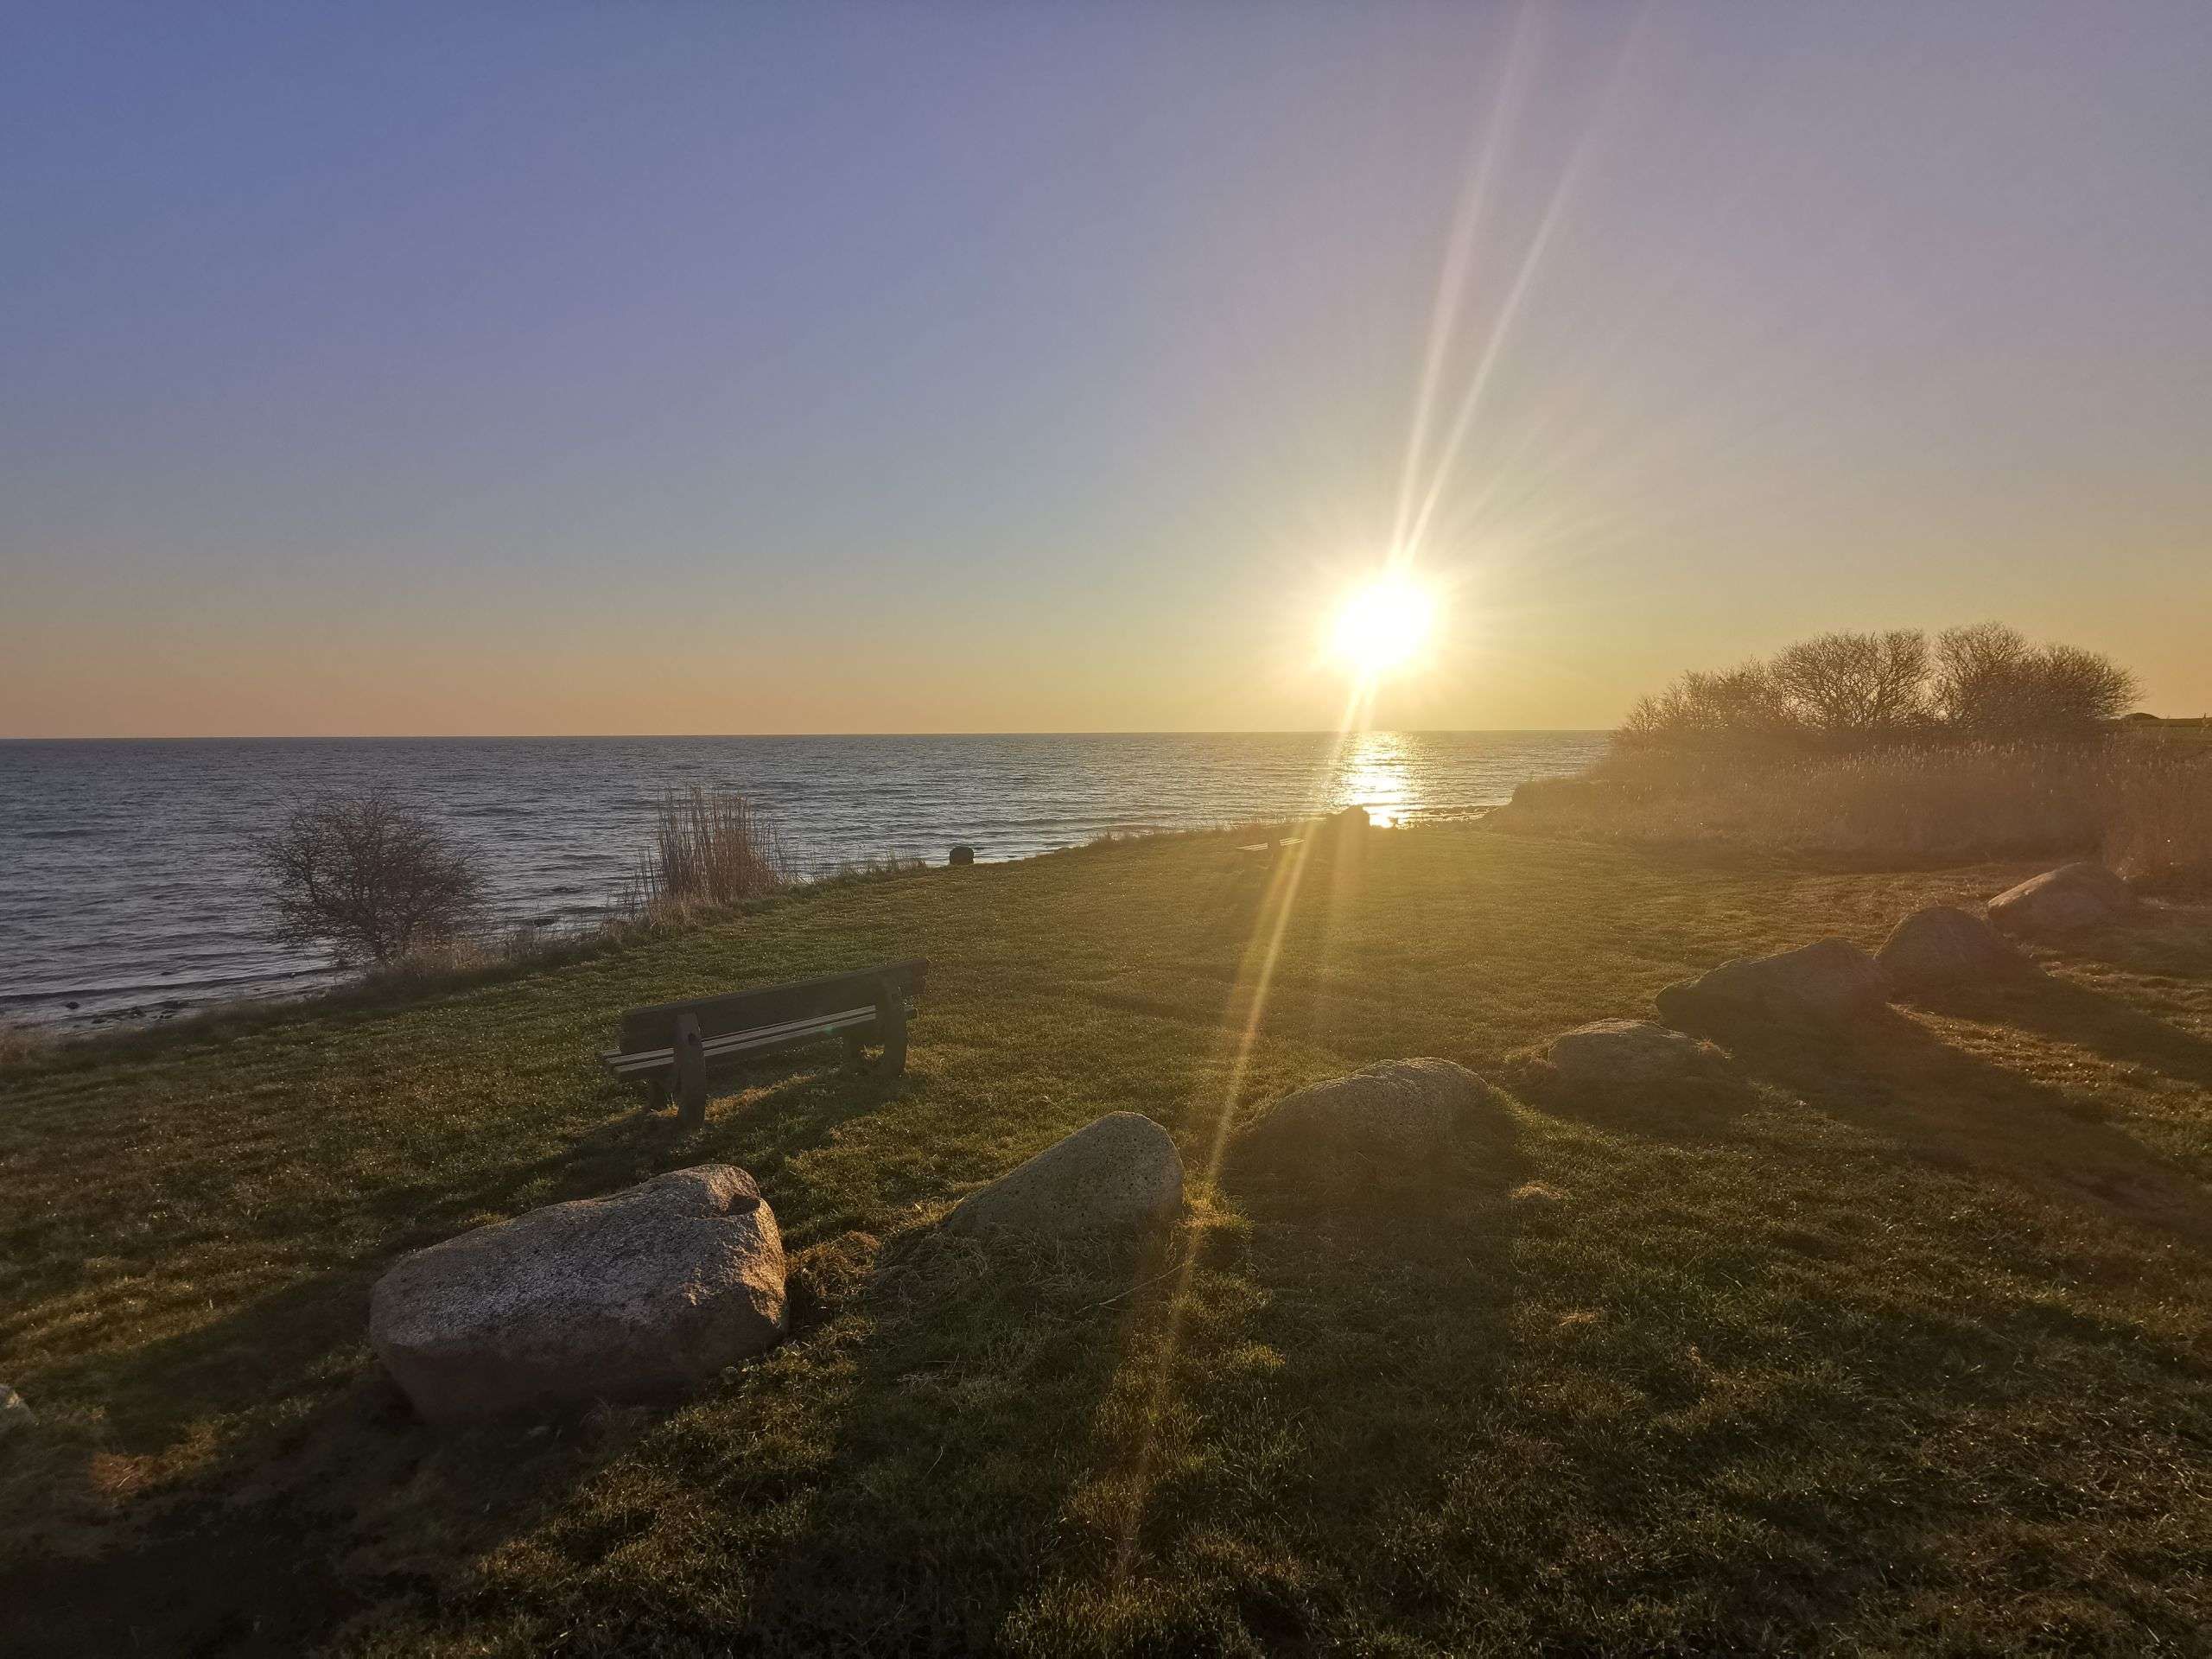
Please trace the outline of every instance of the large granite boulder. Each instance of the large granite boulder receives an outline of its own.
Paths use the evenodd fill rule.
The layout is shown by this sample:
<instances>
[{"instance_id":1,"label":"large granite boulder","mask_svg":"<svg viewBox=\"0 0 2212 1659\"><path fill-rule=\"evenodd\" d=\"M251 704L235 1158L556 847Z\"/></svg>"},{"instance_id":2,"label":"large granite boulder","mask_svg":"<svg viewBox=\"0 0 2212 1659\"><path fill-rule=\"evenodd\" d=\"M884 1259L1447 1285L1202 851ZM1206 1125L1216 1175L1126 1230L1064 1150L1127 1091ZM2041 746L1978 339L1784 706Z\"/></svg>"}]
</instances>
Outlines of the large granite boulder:
<instances>
[{"instance_id":1,"label":"large granite boulder","mask_svg":"<svg viewBox=\"0 0 2212 1659\"><path fill-rule=\"evenodd\" d=\"M2124 880L2101 865L2092 861L2081 861L2055 868L2023 882L1987 901L1990 921L2008 931L2030 938L2061 935L2119 921L2134 910L2138 900Z\"/></svg>"},{"instance_id":2,"label":"large granite boulder","mask_svg":"<svg viewBox=\"0 0 2212 1659\"><path fill-rule=\"evenodd\" d=\"M1669 986L1657 994L1656 1006L1662 1019L1676 1028L1691 1031L1749 1020L1821 1025L1838 1023L1873 1010L1886 1001L1891 988L1881 968L1866 951L1843 939L1830 938L1805 947L1766 957L1728 962L1695 979Z\"/></svg>"},{"instance_id":3,"label":"large granite boulder","mask_svg":"<svg viewBox=\"0 0 2212 1659\"><path fill-rule=\"evenodd\" d=\"M1309 1185L1361 1187L1433 1178L1478 1113L1497 1098L1490 1084L1462 1066L1442 1058L1412 1058L1380 1062L1357 1072L1309 1085L1273 1103L1236 1134L1230 1155L1239 1171Z\"/></svg>"},{"instance_id":4,"label":"large granite boulder","mask_svg":"<svg viewBox=\"0 0 2212 1659\"><path fill-rule=\"evenodd\" d=\"M1616 1018L1592 1022L1553 1038L1540 1054L1560 1079L1573 1084L1599 1086L1683 1082L1708 1077L1719 1067L1718 1052L1685 1033L1649 1021Z\"/></svg>"},{"instance_id":5,"label":"large granite boulder","mask_svg":"<svg viewBox=\"0 0 2212 1659\"><path fill-rule=\"evenodd\" d=\"M375 1286L369 1327L372 1348L422 1415L440 1423L489 1417L530 1407L665 1399L778 1341L786 1327L785 1262L776 1220L749 1174L730 1165L709 1164L665 1174L605 1198L559 1204L466 1233L401 1258Z\"/></svg>"},{"instance_id":6,"label":"large granite boulder","mask_svg":"<svg viewBox=\"0 0 2212 1659\"><path fill-rule=\"evenodd\" d=\"M1162 1126L1138 1113L1116 1110L1071 1134L964 1198L946 1218L946 1227L959 1231L1000 1230L1046 1237L1118 1232L1132 1233L1178 1215L1183 1202L1184 1172L1174 1142Z\"/></svg>"},{"instance_id":7,"label":"large granite boulder","mask_svg":"<svg viewBox=\"0 0 2212 1659\"><path fill-rule=\"evenodd\" d=\"M1981 918L1955 906L1931 906L1911 913L1899 922L1876 954L1876 961L1895 986L1912 989L1931 989L1956 985L1969 985L2018 976L2030 967L2026 958Z\"/></svg>"}]
</instances>

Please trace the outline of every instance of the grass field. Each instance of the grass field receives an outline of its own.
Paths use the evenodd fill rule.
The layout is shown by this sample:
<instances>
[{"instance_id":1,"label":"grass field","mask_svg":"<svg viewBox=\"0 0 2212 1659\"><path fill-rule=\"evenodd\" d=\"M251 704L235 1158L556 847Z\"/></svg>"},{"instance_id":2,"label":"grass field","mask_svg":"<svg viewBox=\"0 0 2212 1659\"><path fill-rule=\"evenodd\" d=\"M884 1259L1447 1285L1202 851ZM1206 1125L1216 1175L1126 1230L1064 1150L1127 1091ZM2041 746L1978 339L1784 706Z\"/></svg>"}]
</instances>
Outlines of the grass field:
<instances>
[{"instance_id":1,"label":"grass field","mask_svg":"<svg viewBox=\"0 0 2212 1659\"><path fill-rule=\"evenodd\" d=\"M1830 1044L1764 1042L1738 1053L1748 1090L1704 1102L1518 1100L1422 1186L1336 1216L1273 1206L1209 1179L1222 1129L1287 1088L1382 1057L1437 1054L1492 1071L1510 1051L1588 1018L1644 1012L1656 988L1726 957L1839 933L1870 945L1916 904L1991 893L2033 866L1870 873L1497 836L1470 826L1251 853L1249 836L1142 841L1013 864L899 874L785 899L736 921L403 1006L318 1010L28 1060L0 1071L0 1369L42 1419L0 1455L0 1647L10 1653L691 1654L728 1650L1114 1652L2205 1651L2212 1611L2212 933L2206 912L2182 908L2048 958L2042 982L1919 1007ZM756 1173L795 1253L792 1338L682 1405L450 1433L414 1423L366 1352L367 1290L394 1255L476 1224L711 1159ZM626 1006L923 952L934 962L907 1077L888 1085L838 1070L834 1049L760 1068L690 1138L601 1078L592 1060ZM1147 1112L1176 1135L1193 1180L1188 1223L1141 1253L1018 1251L938 1238L930 1225L957 1197L1066 1132L1116 1107Z\"/></svg>"}]
</instances>

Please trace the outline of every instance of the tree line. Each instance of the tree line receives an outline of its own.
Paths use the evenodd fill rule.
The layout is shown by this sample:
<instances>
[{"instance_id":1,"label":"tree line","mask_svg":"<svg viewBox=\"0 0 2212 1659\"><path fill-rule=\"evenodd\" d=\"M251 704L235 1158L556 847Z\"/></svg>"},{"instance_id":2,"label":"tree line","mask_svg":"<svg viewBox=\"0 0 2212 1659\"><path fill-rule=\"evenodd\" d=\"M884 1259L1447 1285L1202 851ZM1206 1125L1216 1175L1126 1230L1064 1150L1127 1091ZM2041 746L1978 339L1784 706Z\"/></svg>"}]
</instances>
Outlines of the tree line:
<instances>
[{"instance_id":1,"label":"tree line","mask_svg":"<svg viewBox=\"0 0 2212 1659\"><path fill-rule=\"evenodd\" d=\"M2018 742L2082 740L2100 734L2128 709L2139 690L2133 675L2101 653L2068 645L2033 643L2008 625L1986 622L1944 630L1932 638L1921 630L1825 633L1730 670L1685 672L1662 691L1638 699L1616 734L1624 747L1791 751L1848 749L1941 741Z\"/></svg>"}]
</instances>

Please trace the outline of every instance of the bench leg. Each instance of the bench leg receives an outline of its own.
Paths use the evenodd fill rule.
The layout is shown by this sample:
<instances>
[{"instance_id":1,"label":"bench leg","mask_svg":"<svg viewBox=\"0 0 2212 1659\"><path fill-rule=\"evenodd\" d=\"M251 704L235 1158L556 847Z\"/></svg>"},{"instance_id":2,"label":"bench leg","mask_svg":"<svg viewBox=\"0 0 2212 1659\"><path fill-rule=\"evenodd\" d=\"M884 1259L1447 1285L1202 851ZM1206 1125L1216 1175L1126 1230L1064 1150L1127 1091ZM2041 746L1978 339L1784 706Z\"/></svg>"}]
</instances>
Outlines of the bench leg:
<instances>
[{"instance_id":1,"label":"bench leg","mask_svg":"<svg viewBox=\"0 0 2212 1659\"><path fill-rule=\"evenodd\" d=\"M696 1016L686 1013L678 1018L674 1045L675 1068L680 1124L685 1130L696 1130L704 1125L706 1103L705 1065L702 1037Z\"/></svg>"},{"instance_id":2,"label":"bench leg","mask_svg":"<svg viewBox=\"0 0 2212 1659\"><path fill-rule=\"evenodd\" d=\"M907 1022L903 994L899 987L887 979L879 984L876 1003L877 1022L882 1042L882 1054L877 1069L881 1075L893 1077L904 1074L907 1049Z\"/></svg>"}]
</instances>

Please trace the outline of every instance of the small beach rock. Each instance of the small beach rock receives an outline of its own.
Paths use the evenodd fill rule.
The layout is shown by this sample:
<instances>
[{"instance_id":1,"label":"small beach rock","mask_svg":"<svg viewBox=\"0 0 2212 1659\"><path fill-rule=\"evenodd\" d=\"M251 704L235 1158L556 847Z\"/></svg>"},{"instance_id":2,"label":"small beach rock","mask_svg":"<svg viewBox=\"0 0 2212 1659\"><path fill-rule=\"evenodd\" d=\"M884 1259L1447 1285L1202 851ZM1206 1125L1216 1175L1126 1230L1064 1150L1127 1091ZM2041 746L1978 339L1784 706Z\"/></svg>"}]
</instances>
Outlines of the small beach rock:
<instances>
[{"instance_id":1,"label":"small beach rock","mask_svg":"<svg viewBox=\"0 0 2212 1659\"><path fill-rule=\"evenodd\" d=\"M1175 1217L1182 1206L1184 1176L1180 1157L1168 1132L1151 1119L1135 1112L1116 1110L1071 1134L964 1198L948 1216L944 1225L956 1230L1001 1230L1049 1238L1107 1231L1132 1232Z\"/></svg>"},{"instance_id":2,"label":"small beach rock","mask_svg":"<svg viewBox=\"0 0 2212 1659\"><path fill-rule=\"evenodd\" d=\"M956 844L950 850L948 863L950 867L959 867L972 866L976 861L976 849L970 844Z\"/></svg>"},{"instance_id":3,"label":"small beach rock","mask_svg":"<svg viewBox=\"0 0 2212 1659\"><path fill-rule=\"evenodd\" d=\"M2063 934L2115 921L2134 910L2137 900L2124 880L2100 864L2084 861L2058 868L2023 881L1988 901L1989 920L2009 932L2031 937Z\"/></svg>"},{"instance_id":4,"label":"small beach rock","mask_svg":"<svg viewBox=\"0 0 2212 1659\"><path fill-rule=\"evenodd\" d=\"M1369 1186L1379 1181L1430 1179L1450 1154L1474 1116L1495 1099L1495 1091L1481 1077L1454 1063L1440 1058L1383 1061L1352 1074L1317 1083L1274 1101L1236 1134L1230 1153L1240 1171L1325 1186Z\"/></svg>"},{"instance_id":5,"label":"small beach rock","mask_svg":"<svg viewBox=\"0 0 2212 1659\"><path fill-rule=\"evenodd\" d=\"M1935 906L1915 912L1898 922L1876 955L1876 961L1897 987L1923 989L1956 984L1969 984L2020 974L2029 966L2025 958L1982 918L1955 906Z\"/></svg>"},{"instance_id":6,"label":"small beach rock","mask_svg":"<svg viewBox=\"0 0 2212 1659\"><path fill-rule=\"evenodd\" d=\"M778 1341L786 1327L785 1262L775 1217L746 1171L715 1163L666 1174L605 1198L555 1205L449 1239L400 1259L374 1287L369 1333L376 1353L423 1416L438 1423L485 1418L532 1406L665 1399Z\"/></svg>"},{"instance_id":7,"label":"small beach rock","mask_svg":"<svg viewBox=\"0 0 2212 1659\"><path fill-rule=\"evenodd\" d=\"M12 1387L0 1383L0 1440L3 1440L18 1432L27 1430L35 1425L36 1419L29 1406Z\"/></svg>"},{"instance_id":8,"label":"small beach rock","mask_svg":"<svg viewBox=\"0 0 2212 1659\"><path fill-rule=\"evenodd\" d=\"M1679 1029L1695 1031L1709 1024L1750 1017L1798 1023L1836 1023L1871 1011L1886 1001L1891 988L1880 966L1867 953L1845 940L1832 938L1805 947L1766 957L1728 962L1696 979L1676 982L1657 993L1656 1004L1662 1020Z\"/></svg>"},{"instance_id":9,"label":"small beach rock","mask_svg":"<svg viewBox=\"0 0 2212 1659\"><path fill-rule=\"evenodd\" d=\"M1571 1082L1603 1084L1682 1081L1707 1074L1718 1062L1717 1052L1691 1036L1650 1021L1616 1018L1592 1022L1553 1038L1541 1054L1561 1077Z\"/></svg>"}]
</instances>

